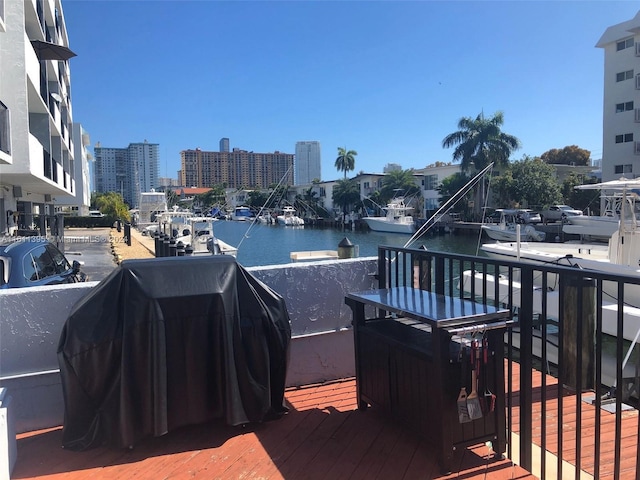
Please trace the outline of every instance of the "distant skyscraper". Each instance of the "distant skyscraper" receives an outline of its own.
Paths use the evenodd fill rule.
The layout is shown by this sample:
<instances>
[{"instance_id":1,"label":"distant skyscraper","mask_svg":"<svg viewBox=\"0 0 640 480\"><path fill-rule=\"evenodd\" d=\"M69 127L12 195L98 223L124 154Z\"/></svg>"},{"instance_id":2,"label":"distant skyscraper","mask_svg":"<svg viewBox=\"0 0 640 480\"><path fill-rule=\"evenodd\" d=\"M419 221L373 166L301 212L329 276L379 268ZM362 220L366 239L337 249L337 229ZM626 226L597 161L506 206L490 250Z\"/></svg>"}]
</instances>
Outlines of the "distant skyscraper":
<instances>
[{"instance_id":1,"label":"distant skyscraper","mask_svg":"<svg viewBox=\"0 0 640 480\"><path fill-rule=\"evenodd\" d=\"M259 153L233 148L232 151L215 152L205 151L198 149L181 151L181 169L179 173L179 180L181 185L190 187L209 188L214 185L225 184L229 188L268 188L274 184L293 185L293 171L294 155L277 151L273 153Z\"/></svg>"},{"instance_id":2,"label":"distant skyscraper","mask_svg":"<svg viewBox=\"0 0 640 480\"><path fill-rule=\"evenodd\" d=\"M95 165L95 192L116 192L121 194L127 204L131 207L139 206L140 192L149 192L158 186L159 144L148 143L145 139L144 143L133 143L125 148L114 148L102 147L99 143L94 147Z\"/></svg>"},{"instance_id":3,"label":"distant skyscraper","mask_svg":"<svg viewBox=\"0 0 640 480\"><path fill-rule=\"evenodd\" d=\"M230 147L229 142L229 138L228 138L224 137L226 138L221 138L219 146L220 150L220 152L229 152Z\"/></svg>"},{"instance_id":4,"label":"distant skyscraper","mask_svg":"<svg viewBox=\"0 0 640 480\"><path fill-rule=\"evenodd\" d=\"M294 185L310 185L314 179L321 180L321 158L320 143L317 141L302 141L296 143L295 152L295 160Z\"/></svg>"}]
</instances>

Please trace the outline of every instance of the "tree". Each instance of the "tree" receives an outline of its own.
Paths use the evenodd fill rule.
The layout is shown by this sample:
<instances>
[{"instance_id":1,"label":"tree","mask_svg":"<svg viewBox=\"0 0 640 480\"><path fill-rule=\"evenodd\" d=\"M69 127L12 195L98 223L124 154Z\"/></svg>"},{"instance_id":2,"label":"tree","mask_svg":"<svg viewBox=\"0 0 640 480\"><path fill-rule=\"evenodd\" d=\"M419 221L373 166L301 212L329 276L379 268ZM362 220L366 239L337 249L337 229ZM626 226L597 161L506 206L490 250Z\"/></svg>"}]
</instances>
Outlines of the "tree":
<instances>
[{"instance_id":1,"label":"tree","mask_svg":"<svg viewBox=\"0 0 640 480\"><path fill-rule=\"evenodd\" d=\"M343 212L345 216L349 207L359 202L360 198L360 188L358 183L353 180L347 180L346 178L338 181L333 189L332 195L333 203L343 208Z\"/></svg>"},{"instance_id":2,"label":"tree","mask_svg":"<svg viewBox=\"0 0 640 480\"><path fill-rule=\"evenodd\" d=\"M475 119L468 117L461 118L458 123L459 130L448 135L442 142L443 148L455 147L452 160L461 162L461 170L465 173L473 170L480 171L493 162L495 166L504 167L508 166L509 158L513 151L520 148L520 141L514 136L502 132L501 127L504 122L503 112L496 112L491 118L485 118L482 111ZM485 182L483 178L478 184L474 206L475 214L479 217L480 208L485 196Z\"/></svg>"},{"instance_id":3,"label":"tree","mask_svg":"<svg viewBox=\"0 0 640 480\"><path fill-rule=\"evenodd\" d=\"M567 146L561 149L552 149L542 154L540 157L545 163L554 164L588 166L590 162L590 158L591 152L588 150L580 148L574 144L570 146Z\"/></svg>"},{"instance_id":4,"label":"tree","mask_svg":"<svg viewBox=\"0 0 640 480\"><path fill-rule=\"evenodd\" d=\"M338 147L338 156L335 161L335 166L338 171L343 171L345 180L348 171L353 171L355 168L355 157L357 154L357 152L353 150L346 150L346 148Z\"/></svg>"},{"instance_id":5,"label":"tree","mask_svg":"<svg viewBox=\"0 0 640 480\"><path fill-rule=\"evenodd\" d=\"M93 193L91 203L97 207L104 215L109 216L126 221L130 221L130 215L128 207L123 198L119 193L113 192L109 192L105 193Z\"/></svg>"},{"instance_id":6,"label":"tree","mask_svg":"<svg viewBox=\"0 0 640 480\"><path fill-rule=\"evenodd\" d=\"M167 206L170 209L179 203L180 199L176 192L172 189L169 188L165 193L166 198Z\"/></svg>"},{"instance_id":7,"label":"tree","mask_svg":"<svg viewBox=\"0 0 640 480\"><path fill-rule=\"evenodd\" d=\"M502 132L501 127L504 122L503 112L497 112L491 118L485 118L482 112L474 119L467 117L461 118L458 123L459 130L446 136L442 143L443 148L455 147L452 160L461 162L461 168L464 173L474 168L479 171L492 162L497 166L506 166L513 151L520 149L520 141L514 136Z\"/></svg>"},{"instance_id":8,"label":"tree","mask_svg":"<svg viewBox=\"0 0 640 480\"><path fill-rule=\"evenodd\" d=\"M592 215L600 215L600 190L580 189L574 189L578 185L598 183L595 178L584 179L584 175L572 173L564 180L562 187L562 194L564 198L564 202L576 209L585 211L588 209Z\"/></svg>"},{"instance_id":9,"label":"tree","mask_svg":"<svg viewBox=\"0 0 640 480\"><path fill-rule=\"evenodd\" d=\"M556 179L554 167L544 162L538 157L532 157L524 156L522 160L511 163L509 169L496 179L493 187L501 206L527 208L537 208L547 205L562 202L562 196L559 185Z\"/></svg>"},{"instance_id":10,"label":"tree","mask_svg":"<svg viewBox=\"0 0 640 480\"><path fill-rule=\"evenodd\" d=\"M397 191L401 191L406 200L422 195L420 187L416 184L416 180L413 169L409 169L407 170L396 170L387 173L382 180L382 186L380 192L380 199L384 205L392 198L396 196Z\"/></svg>"},{"instance_id":11,"label":"tree","mask_svg":"<svg viewBox=\"0 0 640 480\"><path fill-rule=\"evenodd\" d=\"M465 173L458 172L443 179L437 189L439 193L439 202L441 206L452 198L456 194L463 189L470 179ZM473 199L473 194L469 192L456 203L456 211L463 214L464 218L471 214L471 210L468 203Z\"/></svg>"}]
</instances>

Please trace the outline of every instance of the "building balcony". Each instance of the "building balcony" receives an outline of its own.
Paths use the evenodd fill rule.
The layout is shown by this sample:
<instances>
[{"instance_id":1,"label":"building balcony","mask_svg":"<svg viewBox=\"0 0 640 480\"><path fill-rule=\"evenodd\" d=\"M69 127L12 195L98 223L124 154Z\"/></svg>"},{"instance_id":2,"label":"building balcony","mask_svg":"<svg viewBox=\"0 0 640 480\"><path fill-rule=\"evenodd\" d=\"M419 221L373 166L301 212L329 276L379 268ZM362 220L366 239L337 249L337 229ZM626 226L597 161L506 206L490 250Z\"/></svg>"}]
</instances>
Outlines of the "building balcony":
<instances>
[{"instance_id":1,"label":"building balcony","mask_svg":"<svg viewBox=\"0 0 640 480\"><path fill-rule=\"evenodd\" d=\"M506 268L513 273L514 262L499 262L485 258L408 249L381 249L380 258L353 259L247 269L285 298L291 319L292 337L285 398L290 410L282 419L232 428L220 421L183 427L162 436L147 438L130 450L101 447L85 452L60 451L63 404L56 351L60 333L71 306L94 289L96 283L63 287L44 287L35 291L7 291L0 293L0 307L4 313L0 329L12 329L3 342L0 384L12 391L18 433L15 478L47 478L53 475L68 480L88 478L168 478L177 477L204 478L379 478L392 479L443 478L436 456L428 440L374 406L359 412L356 403L354 348L351 313L344 303L346 293L403 283L408 289L431 286L437 291L452 291L460 277L454 278L453 270ZM490 444L473 445L455 450L454 478L534 478L527 469L542 478L556 477L535 471L561 472L569 478L583 478L584 473L600 478L634 478L636 465L638 413L633 409L622 412L620 398L615 398L615 412L601 410L599 400L588 402L588 392L572 390L562 369L553 376L544 362L537 368L527 347L527 327L533 319L533 305L521 304L519 311L520 340L505 334L508 447L505 460L494 456ZM577 269L519 264L524 277L535 271L589 277L591 273ZM470 293L486 301L493 288L485 286ZM626 281L618 276L605 276L605 281ZM521 359L514 352L515 348L523 349ZM510 303L519 295L507 294ZM322 282L330 282L331 288L323 288Z\"/></svg>"}]
</instances>

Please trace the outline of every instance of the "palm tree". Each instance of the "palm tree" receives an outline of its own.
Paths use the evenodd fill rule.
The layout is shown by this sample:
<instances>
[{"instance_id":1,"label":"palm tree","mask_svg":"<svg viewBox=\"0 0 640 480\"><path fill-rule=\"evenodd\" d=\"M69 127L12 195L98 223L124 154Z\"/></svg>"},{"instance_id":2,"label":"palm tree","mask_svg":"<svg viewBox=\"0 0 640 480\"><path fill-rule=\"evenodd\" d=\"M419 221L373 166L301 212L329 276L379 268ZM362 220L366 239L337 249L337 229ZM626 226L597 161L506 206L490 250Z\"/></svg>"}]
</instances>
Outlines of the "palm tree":
<instances>
[{"instance_id":1,"label":"palm tree","mask_svg":"<svg viewBox=\"0 0 640 480\"><path fill-rule=\"evenodd\" d=\"M353 150L346 150L346 148L338 147L338 156L335 161L335 166L338 171L343 171L345 180L348 171L353 171L355 168L355 157L357 154L357 152Z\"/></svg>"},{"instance_id":2,"label":"palm tree","mask_svg":"<svg viewBox=\"0 0 640 480\"><path fill-rule=\"evenodd\" d=\"M520 148L520 142L516 137L502 132L500 127L504 124L504 117L502 112L497 112L491 117L486 119L482 112L474 119L467 117L461 118L458 123L459 130L446 136L442 143L443 148L456 147L453 153L453 161L461 161L461 170L466 173L474 167L478 172L492 162L499 166L506 165L512 152Z\"/></svg>"},{"instance_id":3,"label":"palm tree","mask_svg":"<svg viewBox=\"0 0 640 480\"><path fill-rule=\"evenodd\" d=\"M472 170L480 171L492 162L497 166L507 166L511 153L520 147L520 141L514 136L502 132L500 127L504 124L504 117L502 112L496 112L491 118L486 118L482 112L474 119L467 117L461 118L458 123L459 130L446 136L442 142L443 149L455 146L452 160L461 162L461 169L463 173ZM485 180L479 182L474 205L476 216L478 216L485 194Z\"/></svg>"},{"instance_id":4,"label":"palm tree","mask_svg":"<svg viewBox=\"0 0 640 480\"><path fill-rule=\"evenodd\" d=\"M357 203L360 198L360 188L358 183L354 180L343 179L338 181L337 182L333 189L332 196L333 204L343 207L343 218L346 218L347 208Z\"/></svg>"}]
</instances>

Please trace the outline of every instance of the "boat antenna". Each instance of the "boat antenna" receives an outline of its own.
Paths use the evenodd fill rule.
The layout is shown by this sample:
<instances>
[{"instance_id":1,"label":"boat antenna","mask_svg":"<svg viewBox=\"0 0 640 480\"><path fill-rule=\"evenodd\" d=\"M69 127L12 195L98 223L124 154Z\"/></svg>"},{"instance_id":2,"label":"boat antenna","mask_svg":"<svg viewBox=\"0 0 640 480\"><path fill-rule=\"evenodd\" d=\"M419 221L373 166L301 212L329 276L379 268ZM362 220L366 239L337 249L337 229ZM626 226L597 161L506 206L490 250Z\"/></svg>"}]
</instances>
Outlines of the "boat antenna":
<instances>
[{"instance_id":1,"label":"boat antenna","mask_svg":"<svg viewBox=\"0 0 640 480\"><path fill-rule=\"evenodd\" d=\"M474 186L480 181L488 171L492 169L494 163L492 162L483 169L454 195L439 208L411 237L405 244L403 248L407 248L425 233L428 229L432 227L434 223L434 219L438 217L443 211L446 213Z\"/></svg>"}]
</instances>

